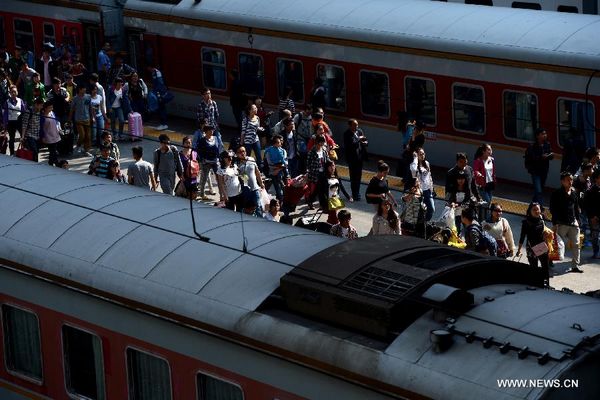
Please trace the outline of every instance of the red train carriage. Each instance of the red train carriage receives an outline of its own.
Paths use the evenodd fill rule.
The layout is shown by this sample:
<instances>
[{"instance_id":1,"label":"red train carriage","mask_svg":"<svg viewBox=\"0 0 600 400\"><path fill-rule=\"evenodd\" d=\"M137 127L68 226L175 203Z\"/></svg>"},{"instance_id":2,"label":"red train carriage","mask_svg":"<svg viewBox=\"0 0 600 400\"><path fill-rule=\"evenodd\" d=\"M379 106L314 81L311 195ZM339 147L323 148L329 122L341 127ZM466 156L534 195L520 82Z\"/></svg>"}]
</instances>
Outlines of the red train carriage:
<instances>
[{"instance_id":1,"label":"red train carriage","mask_svg":"<svg viewBox=\"0 0 600 400\"><path fill-rule=\"evenodd\" d=\"M413 0L379 2L376 6L357 0L350 3L340 0L324 4L317 0L299 3L291 0L278 2L277 7L267 0L255 0L242 3L213 0L150 1L128 0L124 12L132 64L142 70L146 62L159 63L176 98L170 105L170 113L189 117L193 115L200 87L209 86L219 102L224 122L234 124L227 98L231 82L227 72L233 69L239 70L248 95L261 95L268 104L276 104L285 86L293 86L299 108L308 102L314 78L321 77L327 90L326 111L336 134L341 135L348 117L358 117L370 138L370 152L384 156L399 157L402 140L396 129L398 111L404 111L425 121L431 134L427 147L429 158L441 166L453 165L455 151L465 151L470 155L483 141L494 145L499 177L519 181L529 181L522 160L523 152L538 125L547 128L554 151L559 153L570 127L576 128L588 146L597 146L598 136L600 82L591 76L598 64L599 44L594 38L600 24L600 17L504 8L480 7ZM61 13L69 20L84 23L85 19L79 15L100 5L92 0L56 4L37 0L35 4ZM7 0L5 8L10 12L35 13L29 1ZM551 163L551 177L558 176L559 157Z\"/></svg>"}]
</instances>

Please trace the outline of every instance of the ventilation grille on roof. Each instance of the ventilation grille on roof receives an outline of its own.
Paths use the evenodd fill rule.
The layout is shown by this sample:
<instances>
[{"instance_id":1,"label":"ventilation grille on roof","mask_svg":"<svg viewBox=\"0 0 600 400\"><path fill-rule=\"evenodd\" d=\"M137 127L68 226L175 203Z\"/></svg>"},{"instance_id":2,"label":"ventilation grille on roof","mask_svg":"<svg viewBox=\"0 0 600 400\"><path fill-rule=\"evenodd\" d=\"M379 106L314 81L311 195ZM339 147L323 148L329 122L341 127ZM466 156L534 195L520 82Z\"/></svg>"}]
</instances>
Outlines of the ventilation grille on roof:
<instances>
[{"instance_id":1,"label":"ventilation grille on roof","mask_svg":"<svg viewBox=\"0 0 600 400\"><path fill-rule=\"evenodd\" d=\"M401 299L406 292L421 282L421 280L413 277L374 267L369 267L354 276L349 280L343 283L342 286L353 291L373 297L388 301L395 301Z\"/></svg>"}]
</instances>

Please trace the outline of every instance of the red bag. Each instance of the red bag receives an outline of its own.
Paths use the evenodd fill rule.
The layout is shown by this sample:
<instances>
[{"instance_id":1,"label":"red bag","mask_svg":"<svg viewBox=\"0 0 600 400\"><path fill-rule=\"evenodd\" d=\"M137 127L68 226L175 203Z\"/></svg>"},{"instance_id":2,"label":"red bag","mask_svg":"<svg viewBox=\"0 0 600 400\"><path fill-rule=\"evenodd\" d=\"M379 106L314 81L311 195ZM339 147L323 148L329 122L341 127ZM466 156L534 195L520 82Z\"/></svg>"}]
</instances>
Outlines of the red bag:
<instances>
[{"instance_id":1,"label":"red bag","mask_svg":"<svg viewBox=\"0 0 600 400\"><path fill-rule=\"evenodd\" d=\"M197 160L197 153L194 151L192 151L190 159L187 168L186 174L188 178L195 179L198 177L200 170L200 165L198 161Z\"/></svg>"},{"instance_id":2,"label":"red bag","mask_svg":"<svg viewBox=\"0 0 600 400\"><path fill-rule=\"evenodd\" d=\"M22 141L16 151L16 157L27 160L33 161L34 157L34 152L24 147Z\"/></svg>"}]
</instances>

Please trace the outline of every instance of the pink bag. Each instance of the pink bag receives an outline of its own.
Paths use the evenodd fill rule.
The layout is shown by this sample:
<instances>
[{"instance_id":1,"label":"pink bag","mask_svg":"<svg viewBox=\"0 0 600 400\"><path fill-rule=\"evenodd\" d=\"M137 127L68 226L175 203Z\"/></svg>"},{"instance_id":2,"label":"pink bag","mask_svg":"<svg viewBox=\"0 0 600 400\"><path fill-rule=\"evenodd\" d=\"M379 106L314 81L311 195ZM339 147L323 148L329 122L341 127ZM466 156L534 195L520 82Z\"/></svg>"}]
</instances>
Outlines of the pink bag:
<instances>
[{"instance_id":1,"label":"pink bag","mask_svg":"<svg viewBox=\"0 0 600 400\"><path fill-rule=\"evenodd\" d=\"M136 112L131 112L128 117L128 127L131 141L142 140L144 132L143 131L143 127L142 116Z\"/></svg>"}]
</instances>

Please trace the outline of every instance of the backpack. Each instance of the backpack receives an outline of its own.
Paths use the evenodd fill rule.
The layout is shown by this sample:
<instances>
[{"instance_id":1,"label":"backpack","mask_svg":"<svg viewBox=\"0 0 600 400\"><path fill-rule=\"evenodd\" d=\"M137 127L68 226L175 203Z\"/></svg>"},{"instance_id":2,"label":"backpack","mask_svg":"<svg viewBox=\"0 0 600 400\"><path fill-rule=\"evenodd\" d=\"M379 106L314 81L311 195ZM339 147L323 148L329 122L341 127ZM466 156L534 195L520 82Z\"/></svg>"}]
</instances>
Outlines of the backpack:
<instances>
[{"instance_id":1,"label":"backpack","mask_svg":"<svg viewBox=\"0 0 600 400\"><path fill-rule=\"evenodd\" d=\"M475 229L480 232L481 240L481 247L487 249L490 256L497 256L498 245L496 239L491 236L487 231L483 230L480 225L473 225L470 229ZM476 249L479 250L481 249Z\"/></svg>"},{"instance_id":2,"label":"backpack","mask_svg":"<svg viewBox=\"0 0 600 400\"><path fill-rule=\"evenodd\" d=\"M197 153L194 151L192 151L191 156L186 169L186 176L191 179L195 179L198 177L200 170L200 165L198 161L197 160Z\"/></svg>"}]
</instances>

